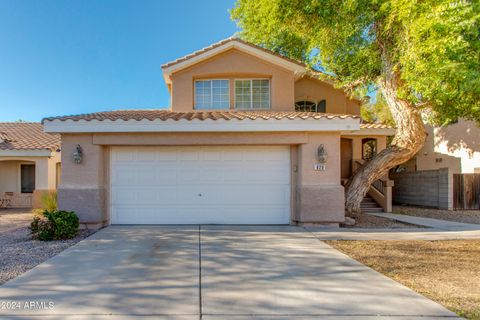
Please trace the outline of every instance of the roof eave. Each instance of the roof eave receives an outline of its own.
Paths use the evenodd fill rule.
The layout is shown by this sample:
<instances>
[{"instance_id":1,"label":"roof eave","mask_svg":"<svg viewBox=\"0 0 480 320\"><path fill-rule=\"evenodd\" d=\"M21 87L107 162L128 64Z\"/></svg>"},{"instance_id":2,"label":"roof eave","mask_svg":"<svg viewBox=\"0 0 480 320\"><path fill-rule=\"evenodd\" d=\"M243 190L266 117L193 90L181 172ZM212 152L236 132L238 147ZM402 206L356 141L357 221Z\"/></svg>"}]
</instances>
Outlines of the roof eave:
<instances>
[{"instance_id":1,"label":"roof eave","mask_svg":"<svg viewBox=\"0 0 480 320\"><path fill-rule=\"evenodd\" d=\"M49 157L51 156L53 151L49 149L0 149L0 157Z\"/></svg>"},{"instance_id":2,"label":"roof eave","mask_svg":"<svg viewBox=\"0 0 480 320\"><path fill-rule=\"evenodd\" d=\"M159 119L153 120L144 119L139 121L135 120L102 120L92 120L88 121L84 120L45 120L44 123L45 132L56 133L110 133L121 132L125 133L144 132L274 132L291 132L302 131L323 132L360 130L360 119L351 117L330 119L325 118L315 119L254 119L246 119L240 120L234 119L226 120L222 119L214 120L209 119L205 120L163 120Z\"/></svg>"},{"instance_id":3,"label":"roof eave","mask_svg":"<svg viewBox=\"0 0 480 320\"><path fill-rule=\"evenodd\" d=\"M392 128L362 128L357 131L351 132L342 132L342 134L346 135L365 136L369 135L370 136L394 136L396 132L396 129Z\"/></svg>"}]
</instances>

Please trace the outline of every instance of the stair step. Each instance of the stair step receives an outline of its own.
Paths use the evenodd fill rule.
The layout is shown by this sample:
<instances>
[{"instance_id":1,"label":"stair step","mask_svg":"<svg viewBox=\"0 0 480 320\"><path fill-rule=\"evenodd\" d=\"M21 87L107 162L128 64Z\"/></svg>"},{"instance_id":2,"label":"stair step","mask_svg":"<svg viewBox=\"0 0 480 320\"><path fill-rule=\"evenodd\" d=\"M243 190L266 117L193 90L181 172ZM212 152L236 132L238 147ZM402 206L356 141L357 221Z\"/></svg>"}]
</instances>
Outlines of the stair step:
<instances>
[{"instance_id":1,"label":"stair step","mask_svg":"<svg viewBox=\"0 0 480 320\"><path fill-rule=\"evenodd\" d=\"M361 204L361 206L359 207L364 208L376 208L380 207L376 204Z\"/></svg>"},{"instance_id":2,"label":"stair step","mask_svg":"<svg viewBox=\"0 0 480 320\"><path fill-rule=\"evenodd\" d=\"M370 213L374 213L383 212L383 208L378 205L371 196L367 195L363 198L363 199L360 205L360 210L363 212Z\"/></svg>"},{"instance_id":3,"label":"stair step","mask_svg":"<svg viewBox=\"0 0 480 320\"><path fill-rule=\"evenodd\" d=\"M379 208L364 208L360 210L363 212L367 212L368 214L368 212L372 213L377 212L383 212L383 208L377 207Z\"/></svg>"}]
</instances>

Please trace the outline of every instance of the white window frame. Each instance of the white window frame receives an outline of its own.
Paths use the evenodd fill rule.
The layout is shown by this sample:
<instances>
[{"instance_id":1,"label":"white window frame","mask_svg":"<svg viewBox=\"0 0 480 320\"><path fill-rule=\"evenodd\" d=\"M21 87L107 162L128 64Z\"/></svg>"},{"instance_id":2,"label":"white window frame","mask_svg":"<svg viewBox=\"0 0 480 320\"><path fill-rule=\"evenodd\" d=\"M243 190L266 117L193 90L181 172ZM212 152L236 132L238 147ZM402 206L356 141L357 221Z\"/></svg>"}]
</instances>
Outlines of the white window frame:
<instances>
[{"instance_id":1,"label":"white window frame","mask_svg":"<svg viewBox=\"0 0 480 320\"><path fill-rule=\"evenodd\" d=\"M231 103L230 99L231 95L231 88L230 79L215 78L213 79L195 79L194 82L194 109L197 110L227 110L231 108ZM224 109L217 109L213 108L205 109L197 109L197 98L196 87L197 89L196 83L200 81L211 81L209 82L216 81L227 81L228 85L228 107ZM213 87L211 84L210 88L210 92L211 102L212 105L213 99Z\"/></svg>"},{"instance_id":2,"label":"white window frame","mask_svg":"<svg viewBox=\"0 0 480 320\"><path fill-rule=\"evenodd\" d=\"M237 78L233 80L234 100L234 109L239 110L271 110L272 106L271 91L271 79L269 78ZM269 84L269 107L267 108L253 108L253 88L252 81L254 80L267 80ZM250 81L250 108L237 108L236 105L236 96L237 98L236 91L236 82L239 81Z\"/></svg>"}]
</instances>

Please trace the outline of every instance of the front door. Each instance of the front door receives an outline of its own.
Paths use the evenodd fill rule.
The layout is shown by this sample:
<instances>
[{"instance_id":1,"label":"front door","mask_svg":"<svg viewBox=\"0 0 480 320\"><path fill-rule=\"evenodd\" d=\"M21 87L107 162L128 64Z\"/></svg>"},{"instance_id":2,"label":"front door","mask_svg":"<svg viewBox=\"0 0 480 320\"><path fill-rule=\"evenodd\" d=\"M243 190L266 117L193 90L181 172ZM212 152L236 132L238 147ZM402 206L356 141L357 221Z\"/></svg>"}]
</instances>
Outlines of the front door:
<instances>
[{"instance_id":1,"label":"front door","mask_svg":"<svg viewBox=\"0 0 480 320\"><path fill-rule=\"evenodd\" d=\"M347 179L351 176L352 172L352 164L353 154L352 145L352 141L351 139L341 138L341 178L343 179Z\"/></svg>"},{"instance_id":2,"label":"front door","mask_svg":"<svg viewBox=\"0 0 480 320\"><path fill-rule=\"evenodd\" d=\"M35 165L33 164L21 164L21 193L33 193L33 192L35 188Z\"/></svg>"}]
</instances>

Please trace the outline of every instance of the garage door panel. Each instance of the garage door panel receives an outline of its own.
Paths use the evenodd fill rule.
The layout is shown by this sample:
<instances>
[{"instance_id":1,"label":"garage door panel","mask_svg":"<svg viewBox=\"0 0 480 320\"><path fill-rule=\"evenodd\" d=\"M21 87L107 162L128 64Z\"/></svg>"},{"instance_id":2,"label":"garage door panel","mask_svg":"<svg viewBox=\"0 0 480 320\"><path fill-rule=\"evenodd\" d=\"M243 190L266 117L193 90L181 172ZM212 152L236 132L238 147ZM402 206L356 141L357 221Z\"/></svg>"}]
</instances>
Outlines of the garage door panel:
<instances>
[{"instance_id":1,"label":"garage door panel","mask_svg":"<svg viewBox=\"0 0 480 320\"><path fill-rule=\"evenodd\" d=\"M211 206L198 208L193 206L162 206L157 208L132 206L130 207L116 208L114 213L123 224L151 224L156 222L161 223L165 213L169 216L169 220L168 224L285 224L285 219L289 218L290 212L282 206L276 206L260 207L256 206L230 207L221 207Z\"/></svg>"},{"instance_id":2,"label":"garage door panel","mask_svg":"<svg viewBox=\"0 0 480 320\"><path fill-rule=\"evenodd\" d=\"M245 172L244 181L265 181L269 183L274 182L284 183L288 183L290 178L290 172L285 170L286 165L273 165L273 164L267 167L263 166L261 167L255 166L257 167L251 167Z\"/></svg>"},{"instance_id":3,"label":"garage door panel","mask_svg":"<svg viewBox=\"0 0 480 320\"><path fill-rule=\"evenodd\" d=\"M290 222L290 157L289 148L280 146L234 147L217 146L219 147L112 147L111 166L111 205L112 223L127 224L186 224L213 223L236 224L285 224Z\"/></svg>"}]
</instances>

